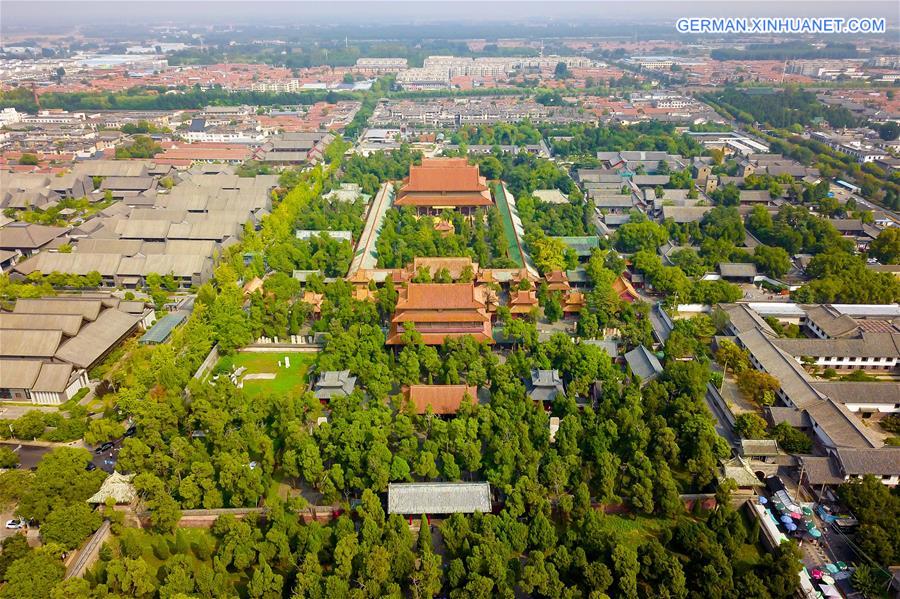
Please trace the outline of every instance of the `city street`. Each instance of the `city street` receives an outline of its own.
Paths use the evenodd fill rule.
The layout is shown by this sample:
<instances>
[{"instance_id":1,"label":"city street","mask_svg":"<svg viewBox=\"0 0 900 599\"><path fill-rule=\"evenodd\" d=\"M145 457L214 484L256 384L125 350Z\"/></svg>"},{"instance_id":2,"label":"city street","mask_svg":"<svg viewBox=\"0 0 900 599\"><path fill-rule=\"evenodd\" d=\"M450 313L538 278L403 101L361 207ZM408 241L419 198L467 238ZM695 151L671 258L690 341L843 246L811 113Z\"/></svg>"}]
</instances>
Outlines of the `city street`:
<instances>
[{"instance_id":1,"label":"city street","mask_svg":"<svg viewBox=\"0 0 900 599\"><path fill-rule=\"evenodd\" d=\"M19 455L21 469L31 469L36 467L38 463L44 455L53 449L53 447L28 445L12 443L0 443L0 446L4 446L11 449ZM95 455L91 449L92 461L97 468L110 473L114 470L117 457L121 442L116 442L115 446L112 450L100 455Z\"/></svg>"}]
</instances>

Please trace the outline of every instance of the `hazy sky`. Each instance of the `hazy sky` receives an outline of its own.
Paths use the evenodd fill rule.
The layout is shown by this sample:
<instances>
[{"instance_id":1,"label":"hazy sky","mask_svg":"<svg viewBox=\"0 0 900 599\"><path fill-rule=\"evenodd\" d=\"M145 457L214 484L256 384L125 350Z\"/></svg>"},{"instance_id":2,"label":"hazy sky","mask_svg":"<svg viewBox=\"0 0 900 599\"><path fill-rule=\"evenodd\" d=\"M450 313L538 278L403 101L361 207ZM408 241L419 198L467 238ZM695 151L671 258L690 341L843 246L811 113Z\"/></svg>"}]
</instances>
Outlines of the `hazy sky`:
<instances>
[{"instance_id":1,"label":"hazy sky","mask_svg":"<svg viewBox=\"0 0 900 599\"><path fill-rule=\"evenodd\" d=\"M559 2L550 0L540 2L457 0L397 0L390 2L366 1L318 0L313 2L293 1L268 1L200 0L189 1L77 0L0 0L0 23L4 29L38 28L42 25L53 27L65 25L111 23L133 25L169 22L198 25L232 23L323 24L358 23L362 24L458 21L530 21L600 22L605 21L660 22L684 16L882 16L895 25L900 19L899 1L852 2L760 0L743 1L731 0L685 0Z\"/></svg>"}]
</instances>

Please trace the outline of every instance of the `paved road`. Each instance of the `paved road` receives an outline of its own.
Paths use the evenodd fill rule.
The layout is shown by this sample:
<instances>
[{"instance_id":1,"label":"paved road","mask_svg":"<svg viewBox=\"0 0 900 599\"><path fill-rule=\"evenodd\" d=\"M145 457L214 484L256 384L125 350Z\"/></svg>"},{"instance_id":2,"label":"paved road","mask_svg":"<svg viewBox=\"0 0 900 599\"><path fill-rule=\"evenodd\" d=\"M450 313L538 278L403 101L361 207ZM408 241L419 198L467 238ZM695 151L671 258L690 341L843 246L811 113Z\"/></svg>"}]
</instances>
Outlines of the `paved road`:
<instances>
[{"instance_id":1,"label":"paved road","mask_svg":"<svg viewBox=\"0 0 900 599\"><path fill-rule=\"evenodd\" d=\"M374 198L362 233L357 245L348 275L351 276L360 269L374 269L377 263L377 257L375 245L381 230L387 210L393 205L394 195L392 183L384 183Z\"/></svg>"},{"instance_id":2,"label":"paved road","mask_svg":"<svg viewBox=\"0 0 900 599\"><path fill-rule=\"evenodd\" d=\"M739 439L735 433L729 421L722 411L716 400L711 397L712 391L708 387L707 391L704 396L705 403L716 421L715 428L718 434L722 437L733 447L737 449L740 445Z\"/></svg>"},{"instance_id":3,"label":"paved road","mask_svg":"<svg viewBox=\"0 0 900 599\"><path fill-rule=\"evenodd\" d=\"M0 415L3 419L12 420L17 419L31 411L50 412L59 412L58 406L25 405L15 405L5 404L0 407Z\"/></svg>"},{"instance_id":4,"label":"paved road","mask_svg":"<svg viewBox=\"0 0 900 599\"><path fill-rule=\"evenodd\" d=\"M42 456L54 448L52 447L22 445L11 443L0 443L0 446L8 447L19 455L21 469L30 469L36 467ZM111 450L101 455L97 455L92 452L92 461L98 469L111 473L114 469L121 443L117 442L115 447Z\"/></svg>"},{"instance_id":5,"label":"paved road","mask_svg":"<svg viewBox=\"0 0 900 599\"><path fill-rule=\"evenodd\" d=\"M79 550L75 559L68 568L65 577L67 579L74 577L81 577L96 557L100 547L105 540L109 532L110 526L110 520L105 520L101 526L82 549Z\"/></svg>"}]
</instances>

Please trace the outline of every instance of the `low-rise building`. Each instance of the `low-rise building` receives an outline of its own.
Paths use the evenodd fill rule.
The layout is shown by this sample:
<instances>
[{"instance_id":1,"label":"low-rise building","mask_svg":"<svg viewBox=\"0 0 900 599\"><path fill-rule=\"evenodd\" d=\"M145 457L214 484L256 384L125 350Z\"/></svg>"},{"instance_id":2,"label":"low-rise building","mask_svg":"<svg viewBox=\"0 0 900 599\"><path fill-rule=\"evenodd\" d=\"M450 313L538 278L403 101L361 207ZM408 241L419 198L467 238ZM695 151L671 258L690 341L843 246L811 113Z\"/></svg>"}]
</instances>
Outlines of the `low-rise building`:
<instances>
[{"instance_id":1,"label":"low-rise building","mask_svg":"<svg viewBox=\"0 0 900 599\"><path fill-rule=\"evenodd\" d=\"M0 250L14 252L22 256L31 256L43 250L54 249L64 244L68 241L66 234L70 229L63 227L46 226L32 223L12 222L0 227Z\"/></svg>"},{"instance_id":2,"label":"low-rise building","mask_svg":"<svg viewBox=\"0 0 900 599\"><path fill-rule=\"evenodd\" d=\"M88 371L99 363L127 337L140 328L150 309L134 311L129 305L123 310L119 298L108 296L88 298L81 296L59 296L51 298L22 298L17 300L11 311L0 311L0 400L27 401L37 404L57 405L70 399L82 388L88 386Z\"/></svg>"},{"instance_id":3,"label":"low-rise building","mask_svg":"<svg viewBox=\"0 0 900 599\"><path fill-rule=\"evenodd\" d=\"M357 377L351 375L348 369L343 371L325 371L319 374L313 387L313 392L316 398L322 401L327 401L337 397L343 397L352 393L355 388Z\"/></svg>"},{"instance_id":4,"label":"low-rise building","mask_svg":"<svg viewBox=\"0 0 900 599\"><path fill-rule=\"evenodd\" d=\"M532 400L546 405L552 403L557 397L565 394L563 382L559 372L556 370L549 370L533 369L531 372L531 377L526 383L527 396Z\"/></svg>"},{"instance_id":5,"label":"low-rise building","mask_svg":"<svg viewBox=\"0 0 900 599\"><path fill-rule=\"evenodd\" d=\"M641 385L644 385L657 377L663 372L663 368L658 358L649 350L644 345L641 345L624 354L624 358L632 374L639 378Z\"/></svg>"},{"instance_id":6,"label":"low-rise building","mask_svg":"<svg viewBox=\"0 0 900 599\"><path fill-rule=\"evenodd\" d=\"M485 514L491 512L491 492L489 483L454 483L436 482L434 483L392 483L388 485L387 513L414 516L480 512Z\"/></svg>"}]
</instances>

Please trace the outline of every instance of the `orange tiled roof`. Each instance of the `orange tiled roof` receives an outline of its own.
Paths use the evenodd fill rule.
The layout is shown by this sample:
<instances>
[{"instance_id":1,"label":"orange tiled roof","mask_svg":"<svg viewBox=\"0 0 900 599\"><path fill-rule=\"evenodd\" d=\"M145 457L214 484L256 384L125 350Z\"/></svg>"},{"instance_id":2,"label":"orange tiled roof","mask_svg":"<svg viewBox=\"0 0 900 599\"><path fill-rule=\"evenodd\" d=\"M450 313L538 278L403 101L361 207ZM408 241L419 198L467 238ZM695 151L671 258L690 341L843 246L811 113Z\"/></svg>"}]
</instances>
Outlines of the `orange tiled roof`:
<instances>
[{"instance_id":1,"label":"orange tiled roof","mask_svg":"<svg viewBox=\"0 0 900 599\"><path fill-rule=\"evenodd\" d=\"M563 312L580 312L585 304L585 298L583 294L579 292L569 292L565 298L565 304L563 307Z\"/></svg>"},{"instance_id":2,"label":"orange tiled roof","mask_svg":"<svg viewBox=\"0 0 900 599\"><path fill-rule=\"evenodd\" d=\"M489 317L484 313L483 309L475 309L471 310L446 311L434 310L420 310L410 313L409 311L399 312L392 318L392 322L399 324L406 322L467 322L488 321Z\"/></svg>"},{"instance_id":3,"label":"orange tiled roof","mask_svg":"<svg viewBox=\"0 0 900 599\"><path fill-rule=\"evenodd\" d=\"M474 275L478 270L478 263L473 262L471 258L467 257L415 257L411 266L407 268L414 274L421 268L427 268L432 276L436 275L441 269L446 269L453 279L458 279L462 274L466 267L471 267Z\"/></svg>"},{"instance_id":4,"label":"orange tiled roof","mask_svg":"<svg viewBox=\"0 0 900 599\"><path fill-rule=\"evenodd\" d=\"M629 280L626 279L621 275L613 281L612 287L620 299L631 302L638 298L639 296L637 292Z\"/></svg>"},{"instance_id":5,"label":"orange tiled roof","mask_svg":"<svg viewBox=\"0 0 900 599\"><path fill-rule=\"evenodd\" d=\"M325 295L321 294L307 291L303 293L302 301L313 306L313 312L317 313L321 312L321 306Z\"/></svg>"},{"instance_id":6,"label":"orange tiled roof","mask_svg":"<svg viewBox=\"0 0 900 599\"><path fill-rule=\"evenodd\" d=\"M532 306L537 304L538 302L535 291L520 290L510 295L509 306L518 305L525 305Z\"/></svg>"},{"instance_id":7,"label":"orange tiled roof","mask_svg":"<svg viewBox=\"0 0 900 599\"><path fill-rule=\"evenodd\" d=\"M424 206L447 207L480 206L492 206L493 202L490 196L490 192L486 190L482 192L461 192L444 194L432 193L406 192L402 188L397 200L394 203L395 206Z\"/></svg>"},{"instance_id":8,"label":"orange tiled roof","mask_svg":"<svg viewBox=\"0 0 900 599\"><path fill-rule=\"evenodd\" d=\"M478 388L474 386L460 385L412 385L404 389L404 394L408 400L412 402L415 407L417 414L425 414L429 406L434 414L444 415L457 413L460 406L467 396L469 401L474 402L477 397Z\"/></svg>"},{"instance_id":9,"label":"orange tiled roof","mask_svg":"<svg viewBox=\"0 0 900 599\"><path fill-rule=\"evenodd\" d=\"M358 301L375 301L375 295L368 287L358 286L354 287L353 294L354 299Z\"/></svg>"},{"instance_id":10,"label":"orange tiled roof","mask_svg":"<svg viewBox=\"0 0 900 599\"><path fill-rule=\"evenodd\" d=\"M403 343L403 323L422 324L420 332L424 343L431 345L441 344L446 337L455 338L471 334L478 341L492 342L491 331L491 317L487 314L484 302L480 301L473 283L437 284L420 284L410 283L405 289L401 289L387 344L391 345Z\"/></svg>"},{"instance_id":11,"label":"orange tiled roof","mask_svg":"<svg viewBox=\"0 0 900 599\"><path fill-rule=\"evenodd\" d=\"M413 309L428 310L451 310L484 308L484 304L476 300L474 283L428 284L410 283L398 301L397 311Z\"/></svg>"},{"instance_id":12,"label":"orange tiled roof","mask_svg":"<svg viewBox=\"0 0 900 599\"><path fill-rule=\"evenodd\" d=\"M410 170L410 175L401 191L438 192L483 191L487 189L485 179L480 176L478 166L468 164L465 158L424 159L422 165L411 165Z\"/></svg>"},{"instance_id":13,"label":"orange tiled roof","mask_svg":"<svg viewBox=\"0 0 900 599\"><path fill-rule=\"evenodd\" d=\"M568 282L568 279L566 273L562 271L551 271L545 275L545 278L548 283L553 283Z\"/></svg>"}]
</instances>

